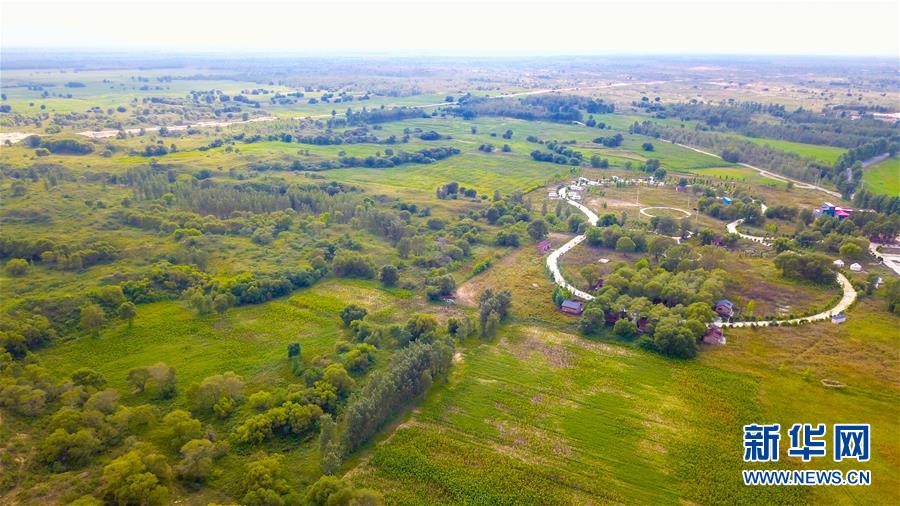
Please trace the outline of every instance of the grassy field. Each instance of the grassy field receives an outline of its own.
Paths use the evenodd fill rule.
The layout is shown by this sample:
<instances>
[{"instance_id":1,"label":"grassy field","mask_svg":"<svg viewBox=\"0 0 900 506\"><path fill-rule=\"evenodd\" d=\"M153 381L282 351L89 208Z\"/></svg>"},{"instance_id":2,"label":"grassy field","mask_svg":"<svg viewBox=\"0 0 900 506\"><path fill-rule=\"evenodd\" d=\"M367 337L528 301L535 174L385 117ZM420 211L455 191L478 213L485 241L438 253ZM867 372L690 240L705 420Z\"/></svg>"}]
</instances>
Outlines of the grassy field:
<instances>
[{"instance_id":1,"label":"grassy field","mask_svg":"<svg viewBox=\"0 0 900 506\"><path fill-rule=\"evenodd\" d=\"M854 504L891 502L896 496L898 406L896 318L885 313L880 300L861 302L849 312L850 323L840 327L824 324L767 332L748 330L728 331L729 345L705 350L697 363L666 361L609 340L594 341L527 323L506 329L496 343L469 343L451 378L386 439L377 445L348 476L356 483L384 491L391 504L420 504L425 496L443 503L560 504L606 502L743 504L808 503ZM861 468L870 468L879 483L874 487L745 488L740 481L740 470L765 467L741 461L741 425L763 421L785 425L803 421L828 424L859 420L861 412L873 428L873 460ZM860 463L803 462L786 456L784 443L780 462L768 468L860 468ZM846 386L838 389L823 387L819 379L837 380Z\"/></svg>"},{"instance_id":2,"label":"grassy field","mask_svg":"<svg viewBox=\"0 0 900 506\"><path fill-rule=\"evenodd\" d=\"M795 153L803 157L810 157L832 166L842 154L846 153L847 149L833 146L808 144L775 139L750 137L746 136L738 136L742 139L761 145L767 145L774 149Z\"/></svg>"},{"instance_id":3,"label":"grassy field","mask_svg":"<svg viewBox=\"0 0 900 506\"><path fill-rule=\"evenodd\" d=\"M774 179L759 175L757 171L741 166L736 166L732 167L725 167L705 168L691 169L690 173L706 177L712 177L728 181L737 181L783 189L787 184L783 181Z\"/></svg>"},{"instance_id":4,"label":"grassy field","mask_svg":"<svg viewBox=\"0 0 900 506\"><path fill-rule=\"evenodd\" d=\"M592 341L528 324L507 329L496 344L469 345L450 382L429 398L421 408L388 439L375 447L366 462L350 474L355 483L384 490L390 504L420 504L424 496L448 504L561 504L603 502L675 503L680 502L745 502L802 501L808 491L795 489L745 489L738 483L742 466L740 445L741 427L762 415L757 382L750 377L696 364L670 362L614 343Z\"/></svg>"},{"instance_id":5,"label":"grassy field","mask_svg":"<svg viewBox=\"0 0 900 506\"><path fill-rule=\"evenodd\" d=\"M865 189L875 193L893 196L900 195L900 158L894 157L882 161L878 163L865 168L863 174L862 184Z\"/></svg>"}]
</instances>

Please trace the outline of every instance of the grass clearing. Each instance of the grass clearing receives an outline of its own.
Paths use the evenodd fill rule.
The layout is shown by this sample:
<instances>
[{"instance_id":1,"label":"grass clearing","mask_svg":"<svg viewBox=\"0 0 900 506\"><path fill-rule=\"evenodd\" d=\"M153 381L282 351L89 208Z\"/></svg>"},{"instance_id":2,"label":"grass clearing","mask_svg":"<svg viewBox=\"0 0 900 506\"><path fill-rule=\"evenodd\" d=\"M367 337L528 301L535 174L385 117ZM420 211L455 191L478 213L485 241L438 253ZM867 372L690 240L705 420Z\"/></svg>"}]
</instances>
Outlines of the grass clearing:
<instances>
[{"instance_id":1,"label":"grass clearing","mask_svg":"<svg viewBox=\"0 0 900 506\"><path fill-rule=\"evenodd\" d=\"M889 158L865 168L863 172L862 184L865 189L874 193L892 196L900 195L900 158L896 157Z\"/></svg>"}]
</instances>

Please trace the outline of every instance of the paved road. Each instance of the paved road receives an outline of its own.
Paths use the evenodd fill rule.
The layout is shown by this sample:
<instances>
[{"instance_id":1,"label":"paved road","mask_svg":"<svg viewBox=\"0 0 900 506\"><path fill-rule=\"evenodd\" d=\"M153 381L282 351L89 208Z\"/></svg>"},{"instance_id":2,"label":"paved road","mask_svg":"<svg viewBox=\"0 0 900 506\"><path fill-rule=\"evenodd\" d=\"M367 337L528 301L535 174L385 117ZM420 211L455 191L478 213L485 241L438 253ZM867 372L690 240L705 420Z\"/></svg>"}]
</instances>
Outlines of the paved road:
<instances>
[{"instance_id":1,"label":"paved road","mask_svg":"<svg viewBox=\"0 0 900 506\"><path fill-rule=\"evenodd\" d=\"M751 326L766 327L775 324L801 324L828 320L833 316L841 313L847 309L857 299L857 293L853 288L849 280L842 273L837 273L837 279L842 288L843 292L842 298L837 305L828 310L811 316L786 320L764 321L739 321L727 323L719 323L723 327L747 327Z\"/></svg>"},{"instance_id":2,"label":"paved road","mask_svg":"<svg viewBox=\"0 0 900 506\"><path fill-rule=\"evenodd\" d=\"M736 234L742 238L763 244L768 246L770 243L765 237L755 236L739 232L737 227L745 221L744 219L739 219L727 224L726 228L729 233ZM765 215L767 208L766 204L760 203L762 215Z\"/></svg>"},{"instance_id":3,"label":"paved road","mask_svg":"<svg viewBox=\"0 0 900 506\"><path fill-rule=\"evenodd\" d=\"M848 279L842 273L837 273L836 277L843 291L843 296L836 306L826 311L808 317L782 320L758 321L737 321L717 324L723 327L748 327L754 325L760 327L765 327L777 324L802 324L826 320L846 310L857 299L857 293ZM561 256L585 240L584 234L575 237L553 252L547 258L546 263L552 274L555 283L568 289L577 297L589 301L595 299L592 295L578 289L566 281L559 270L558 261ZM580 210L585 214L592 225L597 224L598 218L595 213L580 203L567 198L568 187L564 187L559 192L559 197ZM741 220L728 224L729 230L735 229Z\"/></svg>"},{"instance_id":4,"label":"paved road","mask_svg":"<svg viewBox=\"0 0 900 506\"><path fill-rule=\"evenodd\" d=\"M547 258L546 263L552 274L556 284L562 286L572 292L573 295L584 300L594 300L593 296L575 287L567 282L562 275L558 266L558 259L586 239L584 234L575 237L553 252ZM564 186L559 192L559 197L580 210L586 215L591 225L595 225L598 221L598 216L588 208L581 204L566 197L568 188Z\"/></svg>"},{"instance_id":5,"label":"paved road","mask_svg":"<svg viewBox=\"0 0 900 506\"><path fill-rule=\"evenodd\" d=\"M900 275L900 254L881 252L877 251L877 247L888 246L870 241L869 246L869 251L875 258L880 260L883 264L897 274Z\"/></svg>"}]
</instances>

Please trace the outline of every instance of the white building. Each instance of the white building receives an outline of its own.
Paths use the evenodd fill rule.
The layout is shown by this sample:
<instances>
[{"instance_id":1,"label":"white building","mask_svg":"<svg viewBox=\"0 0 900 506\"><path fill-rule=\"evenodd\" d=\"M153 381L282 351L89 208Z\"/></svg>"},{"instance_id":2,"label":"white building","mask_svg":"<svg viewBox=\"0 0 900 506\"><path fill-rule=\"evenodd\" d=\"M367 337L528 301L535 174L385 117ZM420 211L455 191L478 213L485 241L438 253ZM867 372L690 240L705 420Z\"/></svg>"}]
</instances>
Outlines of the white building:
<instances>
[{"instance_id":1,"label":"white building","mask_svg":"<svg viewBox=\"0 0 900 506\"><path fill-rule=\"evenodd\" d=\"M833 265L839 268L843 268L845 265L844 261L840 259L838 259L833 262Z\"/></svg>"},{"instance_id":2,"label":"white building","mask_svg":"<svg viewBox=\"0 0 900 506\"><path fill-rule=\"evenodd\" d=\"M862 266L858 263L854 263L850 265L850 270L854 272L861 272L862 270Z\"/></svg>"}]
</instances>

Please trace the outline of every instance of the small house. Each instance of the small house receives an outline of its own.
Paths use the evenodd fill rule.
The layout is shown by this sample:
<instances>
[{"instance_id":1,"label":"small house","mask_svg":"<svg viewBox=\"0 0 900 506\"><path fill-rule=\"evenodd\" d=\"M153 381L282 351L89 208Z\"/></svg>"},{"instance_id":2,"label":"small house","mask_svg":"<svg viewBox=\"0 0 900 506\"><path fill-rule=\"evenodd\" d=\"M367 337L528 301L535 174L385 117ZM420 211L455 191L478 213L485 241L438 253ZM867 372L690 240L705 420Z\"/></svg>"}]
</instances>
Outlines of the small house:
<instances>
[{"instance_id":1,"label":"small house","mask_svg":"<svg viewBox=\"0 0 900 506\"><path fill-rule=\"evenodd\" d=\"M833 324L841 324L845 322L846 322L846 315L844 314L837 314L839 315L834 315L830 318Z\"/></svg>"},{"instance_id":2,"label":"small house","mask_svg":"<svg viewBox=\"0 0 900 506\"><path fill-rule=\"evenodd\" d=\"M734 306L732 302L726 299L722 299L716 303L715 308L715 312L720 316L724 318L731 318L734 314Z\"/></svg>"},{"instance_id":3,"label":"small house","mask_svg":"<svg viewBox=\"0 0 900 506\"><path fill-rule=\"evenodd\" d=\"M560 310L565 313L575 315L580 315L583 311L583 305L581 302L570 299L566 299L560 306Z\"/></svg>"},{"instance_id":4,"label":"small house","mask_svg":"<svg viewBox=\"0 0 900 506\"><path fill-rule=\"evenodd\" d=\"M844 268L845 264L845 262L844 261L840 259L836 259L833 263L834 266L838 268Z\"/></svg>"},{"instance_id":5,"label":"small house","mask_svg":"<svg viewBox=\"0 0 900 506\"><path fill-rule=\"evenodd\" d=\"M729 205L732 203L732 199L729 197L722 197L722 201L724 205Z\"/></svg>"},{"instance_id":6,"label":"small house","mask_svg":"<svg viewBox=\"0 0 900 506\"><path fill-rule=\"evenodd\" d=\"M723 330L720 326L714 325L710 325L702 339L703 344L707 344L716 345L714 344L722 345L726 344L726 341Z\"/></svg>"},{"instance_id":7,"label":"small house","mask_svg":"<svg viewBox=\"0 0 900 506\"><path fill-rule=\"evenodd\" d=\"M823 205L815 209L815 214L820 215L825 215L835 217L842 220L850 216L854 209L837 206L829 202L825 202Z\"/></svg>"},{"instance_id":8,"label":"small house","mask_svg":"<svg viewBox=\"0 0 900 506\"><path fill-rule=\"evenodd\" d=\"M542 241L537 245L537 250L538 254L542 254L545 253L550 250L551 246L551 240L547 239Z\"/></svg>"},{"instance_id":9,"label":"small house","mask_svg":"<svg viewBox=\"0 0 900 506\"><path fill-rule=\"evenodd\" d=\"M850 270L854 272L861 272L862 270L862 266L858 263L854 263L850 265Z\"/></svg>"}]
</instances>

